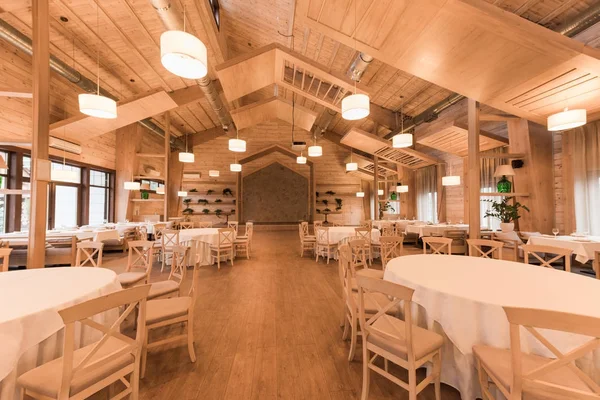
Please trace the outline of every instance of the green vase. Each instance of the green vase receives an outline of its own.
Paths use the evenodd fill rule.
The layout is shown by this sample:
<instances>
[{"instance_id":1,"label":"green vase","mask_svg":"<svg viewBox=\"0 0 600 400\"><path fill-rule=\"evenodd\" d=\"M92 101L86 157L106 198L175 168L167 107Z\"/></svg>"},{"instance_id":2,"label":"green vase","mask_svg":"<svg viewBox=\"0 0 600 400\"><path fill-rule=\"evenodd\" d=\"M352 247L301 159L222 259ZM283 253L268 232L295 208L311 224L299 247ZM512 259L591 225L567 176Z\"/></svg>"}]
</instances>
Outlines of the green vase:
<instances>
[{"instance_id":1,"label":"green vase","mask_svg":"<svg viewBox=\"0 0 600 400\"><path fill-rule=\"evenodd\" d=\"M147 200L148 198L149 200L149 192L145 191L141 191L141 199Z\"/></svg>"},{"instance_id":2,"label":"green vase","mask_svg":"<svg viewBox=\"0 0 600 400\"><path fill-rule=\"evenodd\" d=\"M498 183L497 185L497 189L499 193L510 193L511 191L511 182L503 175L501 179Z\"/></svg>"},{"instance_id":3,"label":"green vase","mask_svg":"<svg viewBox=\"0 0 600 400\"><path fill-rule=\"evenodd\" d=\"M397 196L396 192L392 192L390 195L390 199L393 200L397 200Z\"/></svg>"}]
</instances>

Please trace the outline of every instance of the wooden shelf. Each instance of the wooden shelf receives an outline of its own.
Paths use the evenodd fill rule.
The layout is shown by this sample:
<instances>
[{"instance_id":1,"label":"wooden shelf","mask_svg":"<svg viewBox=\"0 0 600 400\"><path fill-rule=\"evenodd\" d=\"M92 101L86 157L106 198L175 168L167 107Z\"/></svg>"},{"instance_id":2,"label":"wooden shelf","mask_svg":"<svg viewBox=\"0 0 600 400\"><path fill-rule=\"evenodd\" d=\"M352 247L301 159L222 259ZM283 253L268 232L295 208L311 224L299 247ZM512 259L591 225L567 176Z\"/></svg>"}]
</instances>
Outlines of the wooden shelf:
<instances>
[{"instance_id":1,"label":"wooden shelf","mask_svg":"<svg viewBox=\"0 0 600 400\"><path fill-rule=\"evenodd\" d=\"M480 197L528 197L530 193L518 193L520 192L512 193L505 193L493 192L491 193L480 193Z\"/></svg>"},{"instance_id":2,"label":"wooden shelf","mask_svg":"<svg viewBox=\"0 0 600 400\"><path fill-rule=\"evenodd\" d=\"M236 205L232 202L222 202L218 203L212 202L207 204L195 203L191 202L193 203L191 203L187 205L188 207L195 206L199 207L201 206L203 207L208 206L212 206L229 205L234 206Z\"/></svg>"},{"instance_id":3,"label":"wooden shelf","mask_svg":"<svg viewBox=\"0 0 600 400\"><path fill-rule=\"evenodd\" d=\"M525 158L527 154L521 153L491 153L487 154L480 154L480 158L495 159L518 159Z\"/></svg>"},{"instance_id":4,"label":"wooden shelf","mask_svg":"<svg viewBox=\"0 0 600 400\"><path fill-rule=\"evenodd\" d=\"M154 158L164 158L165 156L164 154L152 153L137 153L138 158L139 157Z\"/></svg>"},{"instance_id":5,"label":"wooden shelf","mask_svg":"<svg viewBox=\"0 0 600 400\"><path fill-rule=\"evenodd\" d=\"M379 203L383 203L390 202L399 203L402 201L400 200L378 200Z\"/></svg>"},{"instance_id":6,"label":"wooden shelf","mask_svg":"<svg viewBox=\"0 0 600 400\"><path fill-rule=\"evenodd\" d=\"M136 198L138 199L130 199L131 201L136 202L164 202L164 199L142 199Z\"/></svg>"},{"instance_id":7,"label":"wooden shelf","mask_svg":"<svg viewBox=\"0 0 600 400\"><path fill-rule=\"evenodd\" d=\"M30 190L12 189L0 189L0 194L5 195L19 195L30 194Z\"/></svg>"},{"instance_id":8,"label":"wooden shelf","mask_svg":"<svg viewBox=\"0 0 600 400\"><path fill-rule=\"evenodd\" d=\"M235 186L237 182L233 181L223 181L221 182L197 180L182 180L183 183L194 183L198 184L217 185L224 185L222 186L228 185Z\"/></svg>"},{"instance_id":9,"label":"wooden shelf","mask_svg":"<svg viewBox=\"0 0 600 400\"><path fill-rule=\"evenodd\" d=\"M135 176L132 178L137 179L144 180L163 181L164 183L164 177L160 176Z\"/></svg>"}]
</instances>

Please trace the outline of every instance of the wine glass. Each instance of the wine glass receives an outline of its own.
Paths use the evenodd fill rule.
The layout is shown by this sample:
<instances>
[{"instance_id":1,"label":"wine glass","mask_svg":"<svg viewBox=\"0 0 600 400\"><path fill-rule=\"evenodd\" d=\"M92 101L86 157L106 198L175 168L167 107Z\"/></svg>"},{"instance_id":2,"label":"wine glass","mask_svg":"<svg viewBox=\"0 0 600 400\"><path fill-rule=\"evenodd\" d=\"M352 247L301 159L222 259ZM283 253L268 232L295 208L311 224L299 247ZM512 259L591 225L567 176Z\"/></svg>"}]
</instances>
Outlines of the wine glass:
<instances>
[{"instance_id":1,"label":"wine glass","mask_svg":"<svg viewBox=\"0 0 600 400\"><path fill-rule=\"evenodd\" d=\"M552 231L552 232L554 235L556 239L557 234L558 236L559 230L558 228L553 228Z\"/></svg>"}]
</instances>

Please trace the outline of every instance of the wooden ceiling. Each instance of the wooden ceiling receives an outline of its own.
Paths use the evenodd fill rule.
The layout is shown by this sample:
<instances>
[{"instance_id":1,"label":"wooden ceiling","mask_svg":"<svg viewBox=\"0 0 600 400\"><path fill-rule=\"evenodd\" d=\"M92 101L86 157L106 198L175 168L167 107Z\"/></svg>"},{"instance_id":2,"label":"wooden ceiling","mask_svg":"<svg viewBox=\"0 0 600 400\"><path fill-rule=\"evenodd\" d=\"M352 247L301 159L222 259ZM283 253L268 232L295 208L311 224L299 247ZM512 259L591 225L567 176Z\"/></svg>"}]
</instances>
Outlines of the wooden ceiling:
<instances>
[{"instance_id":1,"label":"wooden ceiling","mask_svg":"<svg viewBox=\"0 0 600 400\"><path fill-rule=\"evenodd\" d=\"M166 71L160 63L159 36L166 29L148 0L50 0L50 26L51 52L94 81L96 74L96 50L100 51L100 80L103 87L121 99L131 98L148 91L161 90L168 92L196 85L194 81L179 78ZM222 31L227 48L218 48L205 27L204 0L173 0L174 5L181 9L186 5L188 29L208 44L212 78L216 78L212 68L228 59L245 54L272 43L291 48L329 74L343 77L357 54L350 42L308 23L306 18L297 11L307 4L339 5L325 11L333 23L353 4L350 0L263 0L250 1L220 0ZM414 116L450 95L449 90L423 79L423 74L412 67L399 69L395 62L384 63L387 57L376 57L360 80L359 89L370 94L373 104L394 112L399 111L402 105L406 115ZM593 5L593 0L484 0L489 4L549 28L554 28ZM172 119L176 134L209 130L219 125L218 119L204 98L172 110ZM0 87L31 87L30 58L0 40ZM0 98L0 131L25 136L31 129L30 115L31 101L23 98ZM82 90L57 75L52 73L51 92L51 122L78 115L76 95ZM31 37L31 4L29 0L5 0L0 5L0 18ZM383 136L396 126L379 118L371 118L349 123L336 114L328 129L341 135L353 128ZM297 105L318 114L323 113L327 106L282 84L278 95L291 102L294 91ZM533 104L538 99L522 94L528 91L524 74L506 100L536 108L542 108L543 104ZM270 86L254 93L253 101L273 97L274 89ZM548 73L548 79L564 74L578 74L572 68L565 70L558 67ZM235 102L230 98L222 96L231 109L249 104L249 100L242 98ZM336 25L347 32L352 26L343 14ZM590 46L600 46L597 35L585 38ZM359 11L369 5L370 0L357 0ZM559 40L561 52L571 52L570 48ZM378 26L391 18L391 13L373 25ZM159 126L165 123L159 114L154 117ZM553 57L543 54L539 60L545 62ZM372 39L380 41L384 28ZM98 4L99 29L96 26L96 8ZM403 32L404 26L393 26L399 32ZM586 81L586 77L576 76L580 82ZM410 34L401 40L411 40ZM431 9L423 6L423 13ZM472 56L481 58L483 54Z\"/></svg>"}]
</instances>

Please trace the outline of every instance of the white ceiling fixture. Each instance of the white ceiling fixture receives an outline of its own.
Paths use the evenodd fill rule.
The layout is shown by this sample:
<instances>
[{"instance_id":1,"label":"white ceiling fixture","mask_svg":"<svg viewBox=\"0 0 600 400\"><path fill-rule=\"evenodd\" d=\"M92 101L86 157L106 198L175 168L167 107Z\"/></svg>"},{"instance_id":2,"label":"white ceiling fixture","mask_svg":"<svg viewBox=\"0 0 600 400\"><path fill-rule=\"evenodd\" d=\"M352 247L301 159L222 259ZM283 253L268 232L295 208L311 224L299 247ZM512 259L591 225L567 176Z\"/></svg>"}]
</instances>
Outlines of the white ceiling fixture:
<instances>
[{"instance_id":1,"label":"white ceiling fixture","mask_svg":"<svg viewBox=\"0 0 600 400\"><path fill-rule=\"evenodd\" d=\"M409 189L408 185L403 185L399 183L396 188L396 191L399 193L406 193L410 190Z\"/></svg>"},{"instance_id":2,"label":"white ceiling fixture","mask_svg":"<svg viewBox=\"0 0 600 400\"><path fill-rule=\"evenodd\" d=\"M209 177L219 177L220 175L220 174L219 170L209 170Z\"/></svg>"},{"instance_id":3,"label":"white ceiling fixture","mask_svg":"<svg viewBox=\"0 0 600 400\"><path fill-rule=\"evenodd\" d=\"M357 192L356 193L356 197L363 198L365 197L365 193L361 191Z\"/></svg>"},{"instance_id":4,"label":"white ceiling fixture","mask_svg":"<svg viewBox=\"0 0 600 400\"><path fill-rule=\"evenodd\" d=\"M188 192L187 194L187 191L180 190L179 192L178 190L178 197L183 197L187 196Z\"/></svg>"},{"instance_id":5,"label":"white ceiling fixture","mask_svg":"<svg viewBox=\"0 0 600 400\"><path fill-rule=\"evenodd\" d=\"M79 94L78 99L80 112L87 115L94 117L108 119L113 119L117 118L117 108L116 101L105 96L100 95L100 89L99 82L100 84L99 49L99 44L98 42L97 55L97 90L96 94L91 94L87 93L83 94ZM99 27L99 6L96 4L97 34L100 38Z\"/></svg>"},{"instance_id":6,"label":"white ceiling fixture","mask_svg":"<svg viewBox=\"0 0 600 400\"><path fill-rule=\"evenodd\" d=\"M354 162L353 161L353 152L351 148L351 155L350 153L351 158L349 163L346 163L346 170L347 172L356 171L358 170L358 164Z\"/></svg>"},{"instance_id":7,"label":"white ceiling fixture","mask_svg":"<svg viewBox=\"0 0 600 400\"><path fill-rule=\"evenodd\" d=\"M449 175L451 176L446 176L442 177L442 185L445 186L456 186L460 185L461 181L461 177L459 176L455 176Z\"/></svg>"},{"instance_id":8,"label":"white ceiling fixture","mask_svg":"<svg viewBox=\"0 0 600 400\"><path fill-rule=\"evenodd\" d=\"M192 34L186 32L186 8L184 4L183 27L183 31L175 30L166 31L160 36L161 64L170 72L185 79L200 79L206 76L208 72L207 49L203 42Z\"/></svg>"},{"instance_id":9,"label":"white ceiling fixture","mask_svg":"<svg viewBox=\"0 0 600 400\"><path fill-rule=\"evenodd\" d=\"M302 151L300 155L300 156L297 157L297 164L306 164L307 162L307 158L303 156Z\"/></svg>"},{"instance_id":10,"label":"white ceiling fixture","mask_svg":"<svg viewBox=\"0 0 600 400\"><path fill-rule=\"evenodd\" d=\"M313 146L309 146L308 149L308 156L311 157L318 157L322 156L323 152L322 150L322 146L317 145L316 133L315 132L314 138L314 142Z\"/></svg>"},{"instance_id":11,"label":"white ceiling fixture","mask_svg":"<svg viewBox=\"0 0 600 400\"><path fill-rule=\"evenodd\" d=\"M561 131L575 128L581 126L585 125L587 122L587 111L584 109L579 109L569 110L567 106L562 112L550 115L547 119L547 127L548 131Z\"/></svg>"},{"instance_id":12,"label":"white ceiling fixture","mask_svg":"<svg viewBox=\"0 0 600 400\"><path fill-rule=\"evenodd\" d=\"M124 182L124 189L127 190L137 191L140 190L141 185L140 182L136 182L132 180L133 181L128 181Z\"/></svg>"},{"instance_id":13,"label":"white ceiling fixture","mask_svg":"<svg viewBox=\"0 0 600 400\"><path fill-rule=\"evenodd\" d=\"M404 133L403 122L404 122L403 109L403 96L401 96L402 101L400 113L401 127L400 133L396 135L392 138L392 148L405 148L409 147L413 145L413 135L409 133Z\"/></svg>"},{"instance_id":14,"label":"white ceiling fixture","mask_svg":"<svg viewBox=\"0 0 600 400\"><path fill-rule=\"evenodd\" d=\"M378 196L380 196L384 195L384 190L382 189L378 189Z\"/></svg>"},{"instance_id":15,"label":"white ceiling fixture","mask_svg":"<svg viewBox=\"0 0 600 400\"><path fill-rule=\"evenodd\" d=\"M347 120L358 120L367 117L370 112L370 100L368 95L357 93L356 83L356 79L354 79L354 94L353 94L342 99L342 103L341 107L342 111L342 117ZM356 37L357 17L356 0L354 3L354 38L355 46L354 50L357 51L357 41Z\"/></svg>"},{"instance_id":16,"label":"white ceiling fixture","mask_svg":"<svg viewBox=\"0 0 600 400\"><path fill-rule=\"evenodd\" d=\"M228 145L229 150L235 152L245 152L246 150L246 141L239 139L239 132L236 128L236 138L234 139L230 139Z\"/></svg>"},{"instance_id":17,"label":"white ceiling fixture","mask_svg":"<svg viewBox=\"0 0 600 400\"><path fill-rule=\"evenodd\" d=\"M185 152L180 152L179 155L179 161L183 163L194 163L195 161L195 156L193 152L189 152L188 149L188 135L186 132L185 137Z\"/></svg>"},{"instance_id":18,"label":"white ceiling fixture","mask_svg":"<svg viewBox=\"0 0 600 400\"><path fill-rule=\"evenodd\" d=\"M233 172L241 172L242 170L242 165L236 162L231 164L230 165L230 171Z\"/></svg>"}]
</instances>

